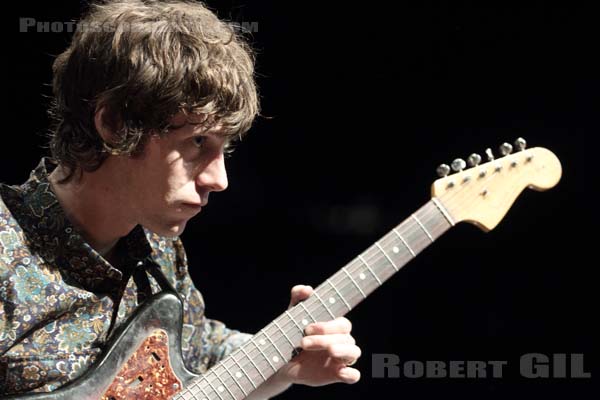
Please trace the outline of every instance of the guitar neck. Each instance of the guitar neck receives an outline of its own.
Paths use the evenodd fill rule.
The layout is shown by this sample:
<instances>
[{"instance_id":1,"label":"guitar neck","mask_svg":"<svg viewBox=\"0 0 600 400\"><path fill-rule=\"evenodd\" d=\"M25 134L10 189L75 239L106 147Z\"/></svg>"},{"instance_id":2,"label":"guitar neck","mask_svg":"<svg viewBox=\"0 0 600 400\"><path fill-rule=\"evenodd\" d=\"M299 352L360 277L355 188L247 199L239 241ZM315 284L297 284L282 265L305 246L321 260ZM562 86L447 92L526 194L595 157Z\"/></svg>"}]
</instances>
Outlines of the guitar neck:
<instances>
[{"instance_id":1,"label":"guitar neck","mask_svg":"<svg viewBox=\"0 0 600 400\"><path fill-rule=\"evenodd\" d=\"M302 338L305 326L313 322L331 320L346 314L403 267L407 263L455 224L438 199L434 198L317 287L311 297L286 311L260 331L250 340L181 391L174 399L243 399L284 365L294 356Z\"/></svg>"}]
</instances>

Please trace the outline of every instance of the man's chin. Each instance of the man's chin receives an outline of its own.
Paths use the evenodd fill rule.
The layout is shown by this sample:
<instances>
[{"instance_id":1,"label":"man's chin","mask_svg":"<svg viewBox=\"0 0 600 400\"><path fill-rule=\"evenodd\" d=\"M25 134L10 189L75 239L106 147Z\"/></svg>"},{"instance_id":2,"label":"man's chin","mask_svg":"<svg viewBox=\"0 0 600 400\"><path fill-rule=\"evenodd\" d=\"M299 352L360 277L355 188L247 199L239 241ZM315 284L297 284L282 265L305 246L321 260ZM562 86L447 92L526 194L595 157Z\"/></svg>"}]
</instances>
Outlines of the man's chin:
<instances>
[{"instance_id":1,"label":"man's chin","mask_svg":"<svg viewBox=\"0 0 600 400\"><path fill-rule=\"evenodd\" d=\"M160 236L169 237L175 237L180 236L183 232L187 224L187 220L183 220L181 221L172 221L168 223L164 224L156 224L156 226L147 226L146 228Z\"/></svg>"}]
</instances>

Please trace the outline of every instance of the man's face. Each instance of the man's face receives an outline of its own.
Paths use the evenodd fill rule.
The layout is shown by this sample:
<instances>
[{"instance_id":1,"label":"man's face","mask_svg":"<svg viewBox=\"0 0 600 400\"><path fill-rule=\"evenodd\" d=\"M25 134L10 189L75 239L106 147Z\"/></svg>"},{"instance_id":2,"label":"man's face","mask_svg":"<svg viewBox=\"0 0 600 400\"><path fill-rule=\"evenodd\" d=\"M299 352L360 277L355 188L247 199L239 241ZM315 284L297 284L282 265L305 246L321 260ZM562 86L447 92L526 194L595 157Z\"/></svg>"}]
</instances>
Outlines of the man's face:
<instances>
[{"instance_id":1,"label":"man's face","mask_svg":"<svg viewBox=\"0 0 600 400\"><path fill-rule=\"evenodd\" d=\"M135 218L135 222L160 235L167 236L176 236L182 233L188 220L200 212L201 206L207 205L210 192L226 190L228 183L224 160L224 151L228 140L214 131L206 132L201 125L186 124L184 115L178 114L172 122L178 129L172 129L165 137L152 136L147 143L143 153L140 157L125 157L123 175L119 180L123 186L127 184L128 202L132 207L131 213Z\"/></svg>"}]
</instances>

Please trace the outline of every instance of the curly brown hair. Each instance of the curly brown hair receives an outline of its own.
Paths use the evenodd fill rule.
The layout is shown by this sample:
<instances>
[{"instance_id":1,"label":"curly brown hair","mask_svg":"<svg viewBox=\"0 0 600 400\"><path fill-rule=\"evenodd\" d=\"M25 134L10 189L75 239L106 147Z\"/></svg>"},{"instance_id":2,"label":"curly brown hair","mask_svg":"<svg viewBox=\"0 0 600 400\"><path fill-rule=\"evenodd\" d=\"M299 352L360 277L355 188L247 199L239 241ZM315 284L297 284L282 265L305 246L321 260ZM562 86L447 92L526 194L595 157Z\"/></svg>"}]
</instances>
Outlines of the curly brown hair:
<instances>
[{"instance_id":1,"label":"curly brown hair","mask_svg":"<svg viewBox=\"0 0 600 400\"><path fill-rule=\"evenodd\" d=\"M70 180L75 172L92 171L98 169L109 154L139 155L151 133L168 134L170 118L180 112L202 116L207 129L217 124L223 134L238 138L248 131L259 112L258 96L254 76L254 53L241 35L229 24L221 20L202 3L184 0L110 0L91 5L89 11L78 24L70 46L56 58L53 67L53 86L54 100L49 112L55 123L50 133L50 148L53 158L66 169L67 175L63 182ZM104 109L103 121L114 133L114 140L104 141L95 128L94 117L99 109Z\"/></svg>"}]
</instances>

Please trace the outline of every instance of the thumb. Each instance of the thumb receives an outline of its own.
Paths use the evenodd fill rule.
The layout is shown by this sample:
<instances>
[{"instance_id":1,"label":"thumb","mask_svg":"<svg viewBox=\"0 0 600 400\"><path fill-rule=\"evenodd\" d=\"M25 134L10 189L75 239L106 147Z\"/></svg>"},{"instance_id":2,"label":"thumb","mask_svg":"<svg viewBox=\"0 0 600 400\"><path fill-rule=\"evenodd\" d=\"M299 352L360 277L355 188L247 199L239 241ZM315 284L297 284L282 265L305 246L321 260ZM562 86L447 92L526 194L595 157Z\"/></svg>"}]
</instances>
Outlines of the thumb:
<instances>
[{"instance_id":1,"label":"thumb","mask_svg":"<svg viewBox=\"0 0 600 400\"><path fill-rule=\"evenodd\" d=\"M291 300L288 309L292 307L302 301L308 298L313 293L313 289L311 286L303 285L295 285L291 290Z\"/></svg>"}]
</instances>

